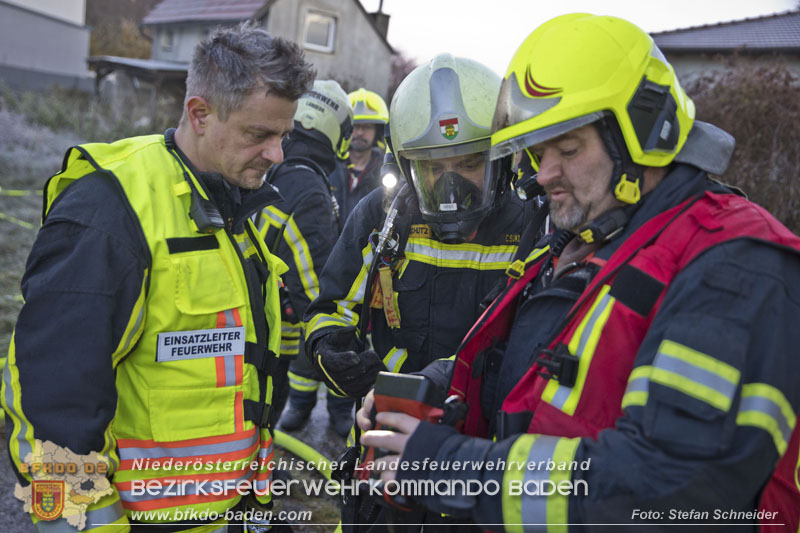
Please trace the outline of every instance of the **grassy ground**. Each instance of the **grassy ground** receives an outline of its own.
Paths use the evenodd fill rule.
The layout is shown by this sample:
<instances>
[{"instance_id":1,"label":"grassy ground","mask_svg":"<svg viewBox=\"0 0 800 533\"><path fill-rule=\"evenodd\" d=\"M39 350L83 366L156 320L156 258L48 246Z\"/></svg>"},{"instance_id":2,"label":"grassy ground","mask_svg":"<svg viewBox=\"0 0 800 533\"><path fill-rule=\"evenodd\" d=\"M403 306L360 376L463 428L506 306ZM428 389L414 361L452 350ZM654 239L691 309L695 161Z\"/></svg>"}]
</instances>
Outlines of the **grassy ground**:
<instances>
[{"instance_id":1,"label":"grassy ground","mask_svg":"<svg viewBox=\"0 0 800 533\"><path fill-rule=\"evenodd\" d=\"M67 147L81 141L75 134L65 132L55 133L46 127L32 124L21 115L4 110L0 112L0 235L0 336L0 353L4 358L10 342L15 320L21 306L20 282L26 260L40 223L42 204L40 191L48 177L60 169L63 154Z\"/></svg>"},{"instance_id":2,"label":"grassy ground","mask_svg":"<svg viewBox=\"0 0 800 533\"><path fill-rule=\"evenodd\" d=\"M0 113L0 325L0 360L4 363L16 319L23 302L20 291L20 283L27 257L40 224L42 204L40 192L47 178L60 168L63 154L67 147L81 141L75 134L68 132L55 133L45 126L33 124L22 115L3 109ZM13 489L16 482L7 459L6 443L4 438L0 446L0 482L0 531L12 533L27 533L35 531L29 519L23 514L22 505L13 495Z\"/></svg>"}]
</instances>

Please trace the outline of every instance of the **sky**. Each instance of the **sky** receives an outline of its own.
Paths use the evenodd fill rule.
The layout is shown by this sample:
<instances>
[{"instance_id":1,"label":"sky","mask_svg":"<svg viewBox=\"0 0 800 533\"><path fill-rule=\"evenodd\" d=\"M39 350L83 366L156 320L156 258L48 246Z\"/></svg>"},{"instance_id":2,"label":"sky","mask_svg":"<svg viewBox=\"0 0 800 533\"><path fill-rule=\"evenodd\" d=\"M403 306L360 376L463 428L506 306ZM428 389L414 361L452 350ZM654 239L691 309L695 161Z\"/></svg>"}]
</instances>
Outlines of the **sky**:
<instances>
[{"instance_id":1,"label":"sky","mask_svg":"<svg viewBox=\"0 0 800 533\"><path fill-rule=\"evenodd\" d=\"M539 0L383 0L383 12L391 15L387 40L397 50L421 63L439 53L446 52L480 61L502 76L516 49L538 25L560 14L576 12L618 16L627 19L649 32L655 32L760 16L797 8L799 0L563 0L546 2ZM368 12L376 11L381 0L360 0Z\"/></svg>"}]
</instances>

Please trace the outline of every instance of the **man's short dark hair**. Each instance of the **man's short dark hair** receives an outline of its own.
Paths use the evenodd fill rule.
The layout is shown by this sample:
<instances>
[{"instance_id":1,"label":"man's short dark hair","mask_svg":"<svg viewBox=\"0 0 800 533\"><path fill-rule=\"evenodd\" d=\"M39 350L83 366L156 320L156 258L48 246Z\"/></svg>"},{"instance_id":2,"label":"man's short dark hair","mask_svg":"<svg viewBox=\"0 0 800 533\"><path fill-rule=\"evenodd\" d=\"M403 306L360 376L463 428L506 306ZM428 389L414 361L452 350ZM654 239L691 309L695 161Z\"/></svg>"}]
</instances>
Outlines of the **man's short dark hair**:
<instances>
[{"instance_id":1,"label":"man's short dark hair","mask_svg":"<svg viewBox=\"0 0 800 533\"><path fill-rule=\"evenodd\" d=\"M245 22L233 27L218 27L208 38L197 45L187 76L185 101L194 96L202 97L215 107L221 120L227 120L228 116L241 105L242 100L253 90L263 88L267 94L272 93L291 100L298 100L302 94L311 89L316 73L312 65L306 61L303 53L297 44L282 38L273 36L251 22Z\"/></svg>"}]
</instances>

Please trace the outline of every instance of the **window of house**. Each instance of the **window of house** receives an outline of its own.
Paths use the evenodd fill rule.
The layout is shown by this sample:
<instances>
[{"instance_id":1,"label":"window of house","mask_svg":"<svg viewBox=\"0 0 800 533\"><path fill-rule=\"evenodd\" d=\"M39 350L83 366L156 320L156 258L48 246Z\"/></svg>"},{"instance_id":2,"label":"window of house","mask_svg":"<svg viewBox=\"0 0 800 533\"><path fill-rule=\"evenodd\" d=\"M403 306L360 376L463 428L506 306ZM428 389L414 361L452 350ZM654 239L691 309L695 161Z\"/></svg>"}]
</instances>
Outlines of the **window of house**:
<instances>
[{"instance_id":1,"label":"window of house","mask_svg":"<svg viewBox=\"0 0 800 533\"><path fill-rule=\"evenodd\" d=\"M164 29L161 33L161 49L164 51L171 51L174 45L175 38L173 29Z\"/></svg>"},{"instance_id":2,"label":"window of house","mask_svg":"<svg viewBox=\"0 0 800 533\"><path fill-rule=\"evenodd\" d=\"M303 37L303 43L305 48L323 52L333 52L336 32L336 17L331 15L313 11L307 11L305 19Z\"/></svg>"}]
</instances>

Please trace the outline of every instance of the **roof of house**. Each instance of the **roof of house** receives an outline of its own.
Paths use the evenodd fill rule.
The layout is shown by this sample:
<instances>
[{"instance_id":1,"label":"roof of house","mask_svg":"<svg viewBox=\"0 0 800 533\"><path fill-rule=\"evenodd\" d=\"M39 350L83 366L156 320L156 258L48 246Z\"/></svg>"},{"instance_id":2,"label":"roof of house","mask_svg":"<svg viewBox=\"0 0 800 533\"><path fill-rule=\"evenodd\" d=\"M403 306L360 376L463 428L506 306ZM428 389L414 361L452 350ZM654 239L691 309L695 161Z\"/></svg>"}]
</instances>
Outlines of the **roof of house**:
<instances>
[{"instance_id":1,"label":"roof of house","mask_svg":"<svg viewBox=\"0 0 800 533\"><path fill-rule=\"evenodd\" d=\"M800 53L800 9L759 17L660 32L651 34L659 48L665 52L731 52L735 51L754 52L791 52Z\"/></svg>"},{"instance_id":2,"label":"roof of house","mask_svg":"<svg viewBox=\"0 0 800 533\"><path fill-rule=\"evenodd\" d=\"M186 22L211 21L215 22L236 21L262 17L276 0L162 0L143 18L141 23L145 26ZM386 47L393 53L393 49L386 38L377 27L373 19L365 9L359 0L353 0L357 5Z\"/></svg>"},{"instance_id":3,"label":"roof of house","mask_svg":"<svg viewBox=\"0 0 800 533\"><path fill-rule=\"evenodd\" d=\"M102 64L110 66L114 65L147 71L169 73L187 73L189 63L174 62L158 60L133 58L116 56L92 56L86 59L91 66Z\"/></svg>"},{"instance_id":4,"label":"roof of house","mask_svg":"<svg viewBox=\"0 0 800 533\"><path fill-rule=\"evenodd\" d=\"M255 16L270 3L270 0L163 0L152 9L142 20L142 25L151 25L180 22L195 21L235 21L244 20Z\"/></svg>"}]
</instances>

